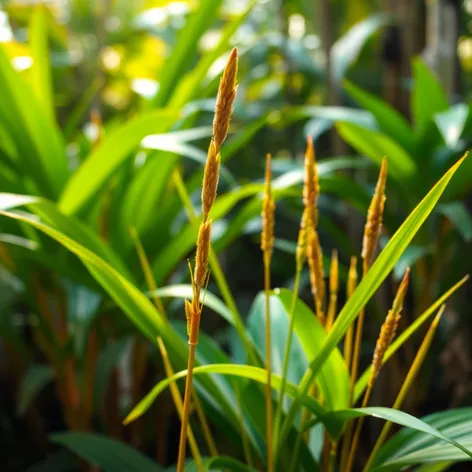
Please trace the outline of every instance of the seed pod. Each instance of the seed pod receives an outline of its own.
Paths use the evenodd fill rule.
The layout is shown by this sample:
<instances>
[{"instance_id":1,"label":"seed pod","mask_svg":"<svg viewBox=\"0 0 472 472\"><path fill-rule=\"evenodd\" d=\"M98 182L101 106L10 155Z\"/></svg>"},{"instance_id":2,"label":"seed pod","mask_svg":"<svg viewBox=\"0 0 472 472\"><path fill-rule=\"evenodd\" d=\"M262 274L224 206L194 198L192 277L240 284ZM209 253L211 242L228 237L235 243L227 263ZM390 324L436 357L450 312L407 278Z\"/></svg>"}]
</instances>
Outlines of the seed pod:
<instances>
[{"instance_id":1,"label":"seed pod","mask_svg":"<svg viewBox=\"0 0 472 472\"><path fill-rule=\"evenodd\" d=\"M205 165L201 196L202 202L202 208L204 220L206 220L213 204L216 198L219 176L220 158L220 154L216 152L215 142L212 139L208 151L207 160Z\"/></svg>"},{"instance_id":2,"label":"seed pod","mask_svg":"<svg viewBox=\"0 0 472 472\"><path fill-rule=\"evenodd\" d=\"M266 159L265 184L264 195L262 205L262 225L261 244L261 248L265 256L270 259L272 253L274 241L274 221L275 203L272 197L271 188L271 158L270 154L267 154Z\"/></svg>"},{"instance_id":3,"label":"seed pod","mask_svg":"<svg viewBox=\"0 0 472 472\"><path fill-rule=\"evenodd\" d=\"M208 264L208 258L211 236L211 221L202 222L199 230L197 244L196 259L194 281L196 290L195 291L197 300L193 302L198 302L198 297L206 279Z\"/></svg>"},{"instance_id":4,"label":"seed pod","mask_svg":"<svg viewBox=\"0 0 472 472\"><path fill-rule=\"evenodd\" d=\"M408 287L410 270L408 268L398 289L392 308L388 313L384 323L381 328L374 353L372 364L372 372L369 381L369 386L372 387L380 371L385 353L393 340L396 334L403 307L403 303Z\"/></svg>"},{"instance_id":5,"label":"seed pod","mask_svg":"<svg viewBox=\"0 0 472 472\"><path fill-rule=\"evenodd\" d=\"M231 52L226 64L224 72L219 85L213 124L213 135L217 152L218 152L221 145L226 138L229 126L233 103L236 95L236 79L238 64L238 57L237 50L235 47Z\"/></svg>"},{"instance_id":6,"label":"seed pod","mask_svg":"<svg viewBox=\"0 0 472 472\"><path fill-rule=\"evenodd\" d=\"M323 270L323 260L322 251L319 240L317 230L311 232L308 243L308 261L310 272L310 280L312 293L315 299L316 313L321 322L324 324L325 320L324 312L325 286Z\"/></svg>"},{"instance_id":7,"label":"seed pod","mask_svg":"<svg viewBox=\"0 0 472 472\"><path fill-rule=\"evenodd\" d=\"M374 195L368 210L367 220L364 231L362 253L364 274L366 273L372 262L373 257L381 231L383 214L385 201L385 190L387 174L387 161L384 157L381 167Z\"/></svg>"}]
</instances>

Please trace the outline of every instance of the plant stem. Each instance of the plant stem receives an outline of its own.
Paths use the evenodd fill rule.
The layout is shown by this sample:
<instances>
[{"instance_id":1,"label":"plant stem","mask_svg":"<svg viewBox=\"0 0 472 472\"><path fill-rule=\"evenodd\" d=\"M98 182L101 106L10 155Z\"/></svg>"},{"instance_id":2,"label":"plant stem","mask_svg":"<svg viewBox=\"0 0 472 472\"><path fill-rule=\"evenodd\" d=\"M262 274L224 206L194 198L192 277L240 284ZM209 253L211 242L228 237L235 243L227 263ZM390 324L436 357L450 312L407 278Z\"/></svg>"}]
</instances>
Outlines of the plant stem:
<instances>
[{"instance_id":1,"label":"plant stem","mask_svg":"<svg viewBox=\"0 0 472 472\"><path fill-rule=\"evenodd\" d=\"M160 315L166 323L168 319L163 303L157 293L157 285L154 278L150 264L141 242L138 234L134 227L130 227L130 234L135 244L142 270L148 287L151 292L151 298ZM193 393L195 408L211 454L217 455L215 444L205 416L202 408L194 388ZM188 430L188 437L190 449L193 457L200 472L204 470L201 455L191 427L189 425ZM165 344L162 338L158 336L157 341L159 350L163 361L164 369L167 378L172 378L174 371L171 364ZM175 382L171 382L169 386L174 404L181 420L183 416L183 400L180 392Z\"/></svg>"},{"instance_id":2,"label":"plant stem","mask_svg":"<svg viewBox=\"0 0 472 472\"><path fill-rule=\"evenodd\" d=\"M218 452L215 441L212 434L208 421L205 415L199 398L196 390L193 386L192 390L193 400L196 413L198 418L206 441L209 449L210 454L214 457L218 456Z\"/></svg>"},{"instance_id":3,"label":"plant stem","mask_svg":"<svg viewBox=\"0 0 472 472\"><path fill-rule=\"evenodd\" d=\"M192 392L193 368L196 348L195 344L189 344L188 367L188 371L186 379L185 392L180 436L178 457L177 472L183 472L184 470L185 457L187 437L189 423L190 403Z\"/></svg>"},{"instance_id":4,"label":"plant stem","mask_svg":"<svg viewBox=\"0 0 472 472\"><path fill-rule=\"evenodd\" d=\"M191 452L197 466L197 468L200 472L204 471L201 455L192 429L189 424L188 431L188 440ZM163 362L165 372L167 377L170 378L174 375L174 372L164 343L161 337L157 338L158 345ZM183 400L180 392L175 382L171 382L169 386L172 398L176 407L180 419L182 422L184 409L183 406Z\"/></svg>"},{"instance_id":5,"label":"plant stem","mask_svg":"<svg viewBox=\"0 0 472 472\"><path fill-rule=\"evenodd\" d=\"M272 399L271 376L271 330L270 307L270 257L265 257L269 255L264 254L264 278L265 300L266 333L265 331L266 355L267 382L266 389L266 431L267 453L267 468L268 472L273 472L274 468L273 461L272 419Z\"/></svg>"},{"instance_id":6,"label":"plant stem","mask_svg":"<svg viewBox=\"0 0 472 472\"><path fill-rule=\"evenodd\" d=\"M353 465L355 453L357 448L361 430L363 425L364 417L359 417L354 434L346 467L344 470L347 472L351 471ZM372 391L372 386L370 383L364 395L364 396L361 408L365 408L369 402Z\"/></svg>"},{"instance_id":7,"label":"plant stem","mask_svg":"<svg viewBox=\"0 0 472 472\"><path fill-rule=\"evenodd\" d=\"M294 288L290 310L289 317L290 315L289 329L287 334L287 338L284 350L284 353L279 400L276 411L275 419L274 440L278 448L278 436L282 414L286 385L286 379L288 372L288 367L294 328L295 308L298 297L301 273L302 266L298 263L297 265L294 284ZM274 447L274 464L275 462L276 452Z\"/></svg>"}]
</instances>

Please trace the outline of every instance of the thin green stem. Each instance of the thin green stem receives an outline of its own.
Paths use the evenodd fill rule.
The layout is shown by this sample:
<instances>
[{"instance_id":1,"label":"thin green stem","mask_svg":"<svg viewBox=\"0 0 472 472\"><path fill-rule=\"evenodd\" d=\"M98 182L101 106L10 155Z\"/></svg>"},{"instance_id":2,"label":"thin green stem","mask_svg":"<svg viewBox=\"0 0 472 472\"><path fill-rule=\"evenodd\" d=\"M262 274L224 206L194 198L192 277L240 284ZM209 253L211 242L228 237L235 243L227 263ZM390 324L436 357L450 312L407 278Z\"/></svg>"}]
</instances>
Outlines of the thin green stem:
<instances>
[{"instance_id":1,"label":"thin green stem","mask_svg":"<svg viewBox=\"0 0 472 472\"><path fill-rule=\"evenodd\" d=\"M267 468L268 472L273 472L274 468L273 459L273 443L272 430L273 426L272 409L271 367L271 329L270 306L270 287L271 283L270 272L270 257L264 253L264 279L265 299L266 335L265 341L266 343L266 364L267 374L266 397L266 431L267 453Z\"/></svg>"},{"instance_id":2,"label":"thin green stem","mask_svg":"<svg viewBox=\"0 0 472 472\"><path fill-rule=\"evenodd\" d=\"M285 392L287 379L289 359L293 336L295 315L295 308L298 297L301 273L301 266L297 263L293 293L289 316L290 316L289 329L287 334L287 338L284 350L283 365L282 369L281 384L279 396L279 401L276 409L274 433L274 442L277 446L274 450L274 455L276 455L276 451L279 444L279 439L278 435L280 427Z\"/></svg>"}]
</instances>

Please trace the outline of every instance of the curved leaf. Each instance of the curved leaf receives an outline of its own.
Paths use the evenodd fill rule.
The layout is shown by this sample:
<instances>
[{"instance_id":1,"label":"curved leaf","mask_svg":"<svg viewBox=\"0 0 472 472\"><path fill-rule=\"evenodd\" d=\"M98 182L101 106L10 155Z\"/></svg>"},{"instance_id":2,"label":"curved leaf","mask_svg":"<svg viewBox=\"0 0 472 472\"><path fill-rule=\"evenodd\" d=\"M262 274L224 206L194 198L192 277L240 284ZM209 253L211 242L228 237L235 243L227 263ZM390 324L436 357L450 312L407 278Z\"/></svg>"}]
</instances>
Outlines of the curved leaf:
<instances>
[{"instance_id":1,"label":"curved leaf","mask_svg":"<svg viewBox=\"0 0 472 472\"><path fill-rule=\"evenodd\" d=\"M219 374L233 376L253 380L263 384L267 384L267 373L265 369L248 365L230 364L211 364L213 365L195 367L193 371L193 376L200 376L204 374ZM145 413L160 394L168 387L170 383L187 376L187 369L177 373L170 378L166 378L157 384L132 410L124 420L126 424L135 420ZM300 398L301 403L305 406L317 416L321 416L325 413L325 409L311 396L303 395ZM286 385L287 394L293 397L298 396L298 391L296 386L288 381ZM276 389L280 389L281 383L281 376L273 375L271 381L271 386Z\"/></svg>"},{"instance_id":2,"label":"curved leaf","mask_svg":"<svg viewBox=\"0 0 472 472\"><path fill-rule=\"evenodd\" d=\"M18 395L18 403L17 410L19 415L23 415L28 409L30 405L34 400L35 398L45 386L53 380L54 376L54 371L50 366L42 365L32 365L27 369L22 378Z\"/></svg>"},{"instance_id":3,"label":"curved leaf","mask_svg":"<svg viewBox=\"0 0 472 472\"><path fill-rule=\"evenodd\" d=\"M359 126L355 124L343 122L338 122L336 126L339 133L346 142L351 145L360 153L365 155L378 165L380 165L383 157L387 155L388 163L388 171L394 179L400 182L404 182L412 177L416 172L416 165L413 159L401 146L391 139L388 135Z\"/></svg>"},{"instance_id":4,"label":"curved leaf","mask_svg":"<svg viewBox=\"0 0 472 472\"><path fill-rule=\"evenodd\" d=\"M365 276L340 312L330 332L326 338L317 355L310 365L300 385L300 391L305 395L329 356L341 340L346 331L393 268L400 257L433 209L454 174L463 162L465 157L457 162L442 178L424 198L403 223L379 255ZM281 440L283 440L298 410L297 402L294 402L288 414L281 432Z\"/></svg>"},{"instance_id":5,"label":"curved leaf","mask_svg":"<svg viewBox=\"0 0 472 472\"><path fill-rule=\"evenodd\" d=\"M70 179L61 196L59 204L61 211L67 214L76 213L88 203L103 186L107 180L120 165L129 157L131 152L137 148L144 137L157 132L163 132L179 118L179 114L176 110L163 109L143 114L115 129L105 136L101 144L95 148Z\"/></svg>"},{"instance_id":6,"label":"curved leaf","mask_svg":"<svg viewBox=\"0 0 472 472\"><path fill-rule=\"evenodd\" d=\"M418 464L446 461L470 461L471 457L451 444L444 444L444 441L423 432L409 429L403 429L391 438L381 449L375 459L373 470L378 471L390 470L391 466L401 467ZM460 408L460 409L445 411L433 414L423 418L422 421L439 430L449 438L459 442L468 449L472 448L472 408Z\"/></svg>"},{"instance_id":7,"label":"curved leaf","mask_svg":"<svg viewBox=\"0 0 472 472\"><path fill-rule=\"evenodd\" d=\"M334 438L338 438L342 433L345 423L348 421L361 416L369 416L386 420L412 429L416 431L430 435L444 442L448 443L463 452L467 457L472 458L472 452L458 442L442 433L432 426L417 418L401 411L389 408L379 407L367 407L365 408L356 408L343 410L327 413L322 419L323 423L325 424Z\"/></svg>"},{"instance_id":8,"label":"curved leaf","mask_svg":"<svg viewBox=\"0 0 472 472\"><path fill-rule=\"evenodd\" d=\"M186 365L188 346L172 328L169 324L165 322L156 310L154 306L143 293L116 270L95 254L64 234L24 214L19 214L0 211L3 216L26 223L43 232L57 241L78 257L97 281L136 326L152 343L156 344L157 336L161 336L166 344L172 360L178 367ZM202 384L213 396L226 411L229 418L237 424L237 418L236 413L209 377L202 379Z\"/></svg>"},{"instance_id":9,"label":"curved leaf","mask_svg":"<svg viewBox=\"0 0 472 472\"><path fill-rule=\"evenodd\" d=\"M165 471L160 466L144 455L137 450L122 442L99 434L82 432L66 432L51 435L50 440L55 443L65 447L90 463L97 466L105 472L154 472Z\"/></svg>"},{"instance_id":10,"label":"curved leaf","mask_svg":"<svg viewBox=\"0 0 472 472\"><path fill-rule=\"evenodd\" d=\"M406 329L399 334L388 348L383 358L382 364L388 361L393 354L432 316L449 297L469 279L469 276L466 276L458 282L447 291L439 298L424 312ZM366 388L372 369L371 364L364 372L357 381L354 390L354 402L358 401Z\"/></svg>"},{"instance_id":11,"label":"curved leaf","mask_svg":"<svg viewBox=\"0 0 472 472\"><path fill-rule=\"evenodd\" d=\"M345 361L339 350L336 347L331 353L324 363L316 380L318 388L322 394L327 410L336 410L348 407L349 401L350 381ZM294 329L297 336L306 354L309 361L313 360L327 337L327 333L313 312L299 299L296 301L295 311L296 315ZM285 310L285 316L289 316L290 307L292 299L292 292L286 289L275 290L274 297L281 302Z\"/></svg>"},{"instance_id":12,"label":"curved leaf","mask_svg":"<svg viewBox=\"0 0 472 472\"><path fill-rule=\"evenodd\" d=\"M398 111L393 108L386 102L366 92L348 81L344 81L344 87L349 94L364 108L372 113L382 131L398 142L402 147L411 152L414 148L414 135L406 119Z\"/></svg>"}]
</instances>

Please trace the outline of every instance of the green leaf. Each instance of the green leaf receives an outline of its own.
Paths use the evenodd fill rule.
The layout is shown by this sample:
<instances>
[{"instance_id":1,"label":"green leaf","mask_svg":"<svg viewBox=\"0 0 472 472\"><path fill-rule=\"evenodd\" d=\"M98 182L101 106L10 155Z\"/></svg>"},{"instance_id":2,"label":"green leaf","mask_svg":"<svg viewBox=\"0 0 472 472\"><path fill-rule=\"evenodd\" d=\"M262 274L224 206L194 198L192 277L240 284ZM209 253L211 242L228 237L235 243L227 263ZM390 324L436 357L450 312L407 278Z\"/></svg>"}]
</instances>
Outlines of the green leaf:
<instances>
[{"instance_id":1,"label":"green leaf","mask_svg":"<svg viewBox=\"0 0 472 472\"><path fill-rule=\"evenodd\" d=\"M61 211L66 214L76 213L82 208L102 189L108 179L139 145L141 141L145 136L159 132L163 132L173 124L179 117L179 113L175 110L163 109L143 114L115 129L105 136L101 144L95 148L70 179L61 197L59 205Z\"/></svg>"},{"instance_id":2,"label":"green leaf","mask_svg":"<svg viewBox=\"0 0 472 472\"><path fill-rule=\"evenodd\" d=\"M459 449L453 444L444 444L443 440L421 431L413 431L409 429L403 429L391 438L381 449L376 457L373 470L378 471L390 470L394 465L398 469L412 465L428 463L439 463L446 460L450 466L451 461L470 461L471 457ZM472 448L472 423L470 419L472 412L471 407L452 410L435 413L422 419L425 423L438 430L450 439L458 442L468 448Z\"/></svg>"},{"instance_id":3,"label":"green leaf","mask_svg":"<svg viewBox=\"0 0 472 472\"><path fill-rule=\"evenodd\" d=\"M88 227L72 216L66 216L59 212L55 204L47 200L32 196L0 193L0 209L9 210L20 206L27 205L34 213L40 217L43 222L49 224L62 233L86 247L97 255L102 258L130 280L131 277L128 270L123 263L109 247Z\"/></svg>"},{"instance_id":4,"label":"green leaf","mask_svg":"<svg viewBox=\"0 0 472 472\"><path fill-rule=\"evenodd\" d=\"M461 202L458 201L444 204L438 206L438 211L449 219L451 223L455 226L465 242L470 242L472 239L472 217L469 211L466 206Z\"/></svg>"},{"instance_id":5,"label":"green leaf","mask_svg":"<svg viewBox=\"0 0 472 472\"><path fill-rule=\"evenodd\" d=\"M433 303L428 309L415 319L415 320L410 326L400 333L388 348L384 356L382 363L384 364L430 317L435 314L442 304L459 288L470 278L466 276L455 284ZM368 381L371 374L372 366L370 365L359 378L355 385L354 394L354 402L358 401L367 386Z\"/></svg>"},{"instance_id":6,"label":"green leaf","mask_svg":"<svg viewBox=\"0 0 472 472\"><path fill-rule=\"evenodd\" d=\"M53 238L77 256L96 280L135 325L154 345L158 335L162 336L172 360L177 367L186 365L188 350L188 346L172 328L158 313L153 305L139 289L126 279L115 269L95 254L72 239L57 230L46 225L27 215L0 211L0 214L11 219L24 222ZM218 390L216 386L209 378L204 378L203 385L226 412L229 418L237 423L237 415Z\"/></svg>"},{"instance_id":7,"label":"green leaf","mask_svg":"<svg viewBox=\"0 0 472 472\"><path fill-rule=\"evenodd\" d=\"M93 397L94 403L94 409L97 413L102 411L105 396L113 370L116 368L120 358L125 351L126 346L130 341L130 339L127 338L108 342L100 352L96 366L96 371L94 385L94 393Z\"/></svg>"},{"instance_id":8,"label":"green leaf","mask_svg":"<svg viewBox=\"0 0 472 472\"><path fill-rule=\"evenodd\" d=\"M4 49L0 45L0 87L2 91L2 105L0 109L0 119L14 145L23 170L36 184L42 195L54 200L58 197L68 177L68 164L65 152L65 144L56 124L38 101L32 89L12 67Z\"/></svg>"},{"instance_id":9,"label":"green leaf","mask_svg":"<svg viewBox=\"0 0 472 472\"><path fill-rule=\"evenodd\" d=\"M330 354L336 347L349 327L393 268L396 263L437 203L452 177L462 163L464 159L463 157L450 169L417 206L393 236L387 245L381 252L353 294L341 310L331 330L305 375L300 385L300 389L303 394L307 393L313 381L317 376ZM282 441L298 409L295 401L285 421L281 434Z\"/></svg>"},{"instance_id":10,"label":"green leaf","mask_svg":"<svg viewBox=\"0 0 472 472\"><path fill-rule=\"evenodd\" d=\"M416 58L413 62L414 84L411 96L411 108L414 122L417 130L422 131L430 120L432 120L435 114L446 110L449 106L445 93L438 79L421 58Z\"/></svg>"},{"instance_id":11,"label":"green leaf","mask_svg":"<svg viewBox=\"0 0 472 472\"><path fill-rule=\"evenodd\" d=\"M316 380L317 386L323 397L327 410L333 410L345 408L349 405L350 380L344 358L336 347L325 362ZM327 333L313 312L298 298L295 308L296 313L294 330L309 361L313 360L327 337ZM275 298L281 301L284 308L285 316L289 317L290 308L292 297L292 292L286 289L275 290Z\"/></svg>"},{"instance_id":12,"label":"green leaf","mask_svg":"<svg viewBox=\"0 0 472 472\"><path fill-rule=\"evenodd\" d=\"M160 79L158 92L154 100L154 105L158 107L166 105L179 81L192 66L192 62L197 55L199 41L204 32L209 28L216 19L222 0L207 0L196 7L189 17L184 28L181 29L176 44L162 68L163 73Z\"/></svg>"},{"instance_id":13,"label":"green leaf","mask_svg":"<svg viewBox=\"0 0 472 472\"><path fill-rule=\"evenodd\" d=\"M348 32L335 42L331 50L332 71L334 80L340 82L344 77L349 68L357 59L363 47L371 36L384 26L390 22L387 15L373 15L351 27Z\"/></svg>"},{"instance_id":14,"label":"green leaf","mask_svg":"<svg viewBox=\"0 0 472 472\"><path fill-rule=\"evenodd\" d=\"M31 83L37 99L40 102L43 109L48 115L52 122L54 119L54 102L52 86L51 67L49 57L48 41L47 22L45 6L38 4L35 8L31 17L31 21L29 31L32 56L33 61L31 69Z\"/></svg>"},{"instance_id":15,"label":"green leaf","mask_svg":"<svg viewBox=\"0 0 472 472\"><path fill-rule=\"evenodd\" d=\"M338 122L336 127L340 135L345 141L356 149L359 153L364 154L374 162L380 166L383 157L386 156L388 160L388 172L395 180L404 183L413 177L417 173L416 165L412 157L398 143L394 141L386 134L375 131L350 123L342 122Z\"/></svg>"},{"instance_id":16,"label":"green leaf","mask_svg":"<svg viewBox=\"0 0 472 472\"><path fill-rule=\"evenodd\" d=\"M360 88L348 81L344 81L344 87L349 94L364 108L373 114L381 130L402 146L406 150L411 152L414 148L414 135L407 121L398 111L393 108L386 102L364 91Z\"/></svg>"},{"instance_id":17,"label":"green leaf","mask_svg":"<svg viewBox=\"0 0 472 472\"><path fill-rule=\"evenodd\" d=\"M230 364L213 364L205 366L195 367L193 371L193 376L198 376L212 374L219 374L232 376L256 381L263 384L267 384L267 373L265 369L248 365ZM169 384L187 376L187 369L175 374L170 378L166 378L160 382L133 408L124 421L125 423L129 423L135 420L144 414L161 393L169 386ZM325 413L325 409L312 397L307 395L302 395L300 398L301 403L317 416L321 416ZM286 383L286 393L293 398L299 394L297 387L290 382ZM271 386L276 389L280 389L281 383L281 377L274 374L271 379Z\"/></svg>"},{"instance_id":18,"label":"green leaf","mask_svg":"<svg viewBox=\"0 0 472 472\"><path fill-rule=\"evenodd\" d=\"M470 109L467 105L461 103L452 106L445 111L434 116L434 120L447 146L454 149L458 144L459 140L462 135L469 115Z\"/></svg>"},{"instance_id":19,"label":"green leaf","mask_svg":"<svg viewBox=\"0 0 472 472\"><path fill-rule=\"evenodd\" d=\"M395 409L380 407L367 407L365 408L356 408L343 410L327 413L323 419L323 421L334 438L338 438L342 433L345 423L350 420L363 416L369 416L386 420L412 429L419 432L424 433L440 440L443 447L445 442L462 452L462 457L466 456L470 460L472 457L472 452L455 440L423 421L411 415ZM469 422L467 429L471 427Z\"/></svg>"},{"instance_id":20,"label":"green leaf","mask_svg":"<svg viewBox=\"0 0 472 472\"><path fill-rule=\"evenodd\" d=\"M31 365L27 369L22 378L18 394L17 405L17 411L19 415L24 415L36 397L46 385L52 381L54 377L54 371L50 366L42 365Z\"/></svg>"},{"instance_id":21,"label":"green leaf","mask_svg":"<svg viewBox=\"0 0 472 472\"><path fill-rule=\"evenodd\" d=\"M50 439L53 443L61 445L70 450L89 463L97 466L105 472L152 472L165 471L160 466L139 451L120 441L98 434L82 432L65 432L50 435Z\"/></svg>"}]
</instances>

